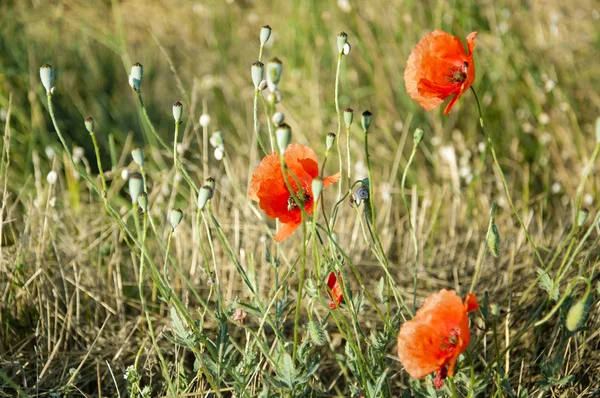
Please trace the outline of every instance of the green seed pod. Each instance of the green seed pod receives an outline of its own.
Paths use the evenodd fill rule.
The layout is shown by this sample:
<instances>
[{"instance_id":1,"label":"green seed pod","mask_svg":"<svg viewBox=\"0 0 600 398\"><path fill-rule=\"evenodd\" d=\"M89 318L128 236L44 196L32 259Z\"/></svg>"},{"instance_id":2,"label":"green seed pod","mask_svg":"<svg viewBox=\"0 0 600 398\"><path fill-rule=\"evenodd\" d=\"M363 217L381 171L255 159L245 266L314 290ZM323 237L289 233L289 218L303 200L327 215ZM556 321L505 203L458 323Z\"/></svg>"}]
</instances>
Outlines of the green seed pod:
<instances>
[{"instance_id":1,"label":"green seed pod","mask_svg":"<svg viewBox=\"0 0 600 398\"><path fill-rule=\"evenodd\" d=\"M223 137L221 131L214 131L209 140L210 143L213 148L218 148L223 149L224 145Z\"/></svg>"},{"instance_id":2,"label":"green seed pod","mask_svg":"<svg viewBox=\"0 0 600 398\"><path fill-rule=\"evenodd\" d=\"M173 230L180 224L183 218L183 212L182 210L178 208L171 211L170 216L170 222Z\"/></svg>"},{"instance_id":3,"label":"green seed pod","mask_svg":"<svg viewBox=\"0 0 600 398\"><path fill-rule=\"evenodd\" d=\"M347 108L344 112L344 121L347 128L348 128L352 125L354 112L352 108Z\"/></svg>"},{"instance_id":4,"label":"green seed pod","mask_svg":"<svg viewBox=\"0 0 600 398\"><path fill-rule=\"evenodd\" d=\"M264 65L261 61L257 61L251 65L251 73L252 79L255 89L259 89L260 84L262 81L264 77Z\"/></svg>"},{"instance_id":5,"label":"green seed pod","mask_svg":"<svg viewBox=\"0 0 600 398\"><path fill-rule=\"evenodd\" d=\"M600 143L600 118L599 116L596 120L596 137L597 143Z\"/></svg>"},{"instance_id":6,"label":"green seed pod","mask_svg":"<svg viewBox=\"0 0 600 398\"><path fill-rule=\"evenodd\" d=\"M50 64L45 64L40 67L40 78L43 85L46 90L47 94L51 94L52 92L54 81L54 71Z\"/></svg>"},{"instance_id":7,"label":"green seed pod","mask_svg":"<svg viewBox=\"0 0 600 398\"><path fill-rule=\"evenodd\" d=\"M89 133L92 134L94 133L94 127L95 127L94 123L94 119L90 116L91 117L87 117L84 121L85 126Z\"/></svg>"},{"instance_id":8,"label":"green seed pod","mask_svg":"<svg viewBox=\"0 0 600 398\"><path fill-rule=\"evenodd\" d=\"M129 79L130 86L136 91L140 91L141 84L143 73L143 66L138 62L131 67L131 69Z\"/></svg>"},{"instance_id":9,"label":"green seed pod","mask_svg":"<svg viewBox=\"0 0 600 398\"><path fill-rule=\"evenodd\" d=\"M132 150L131 154L133 159L135 163L141 167L145 166L144 165L144 155L142 149L138 147L133 150Z\"/></svg>"},{"instance_id":10,"label":"green seed pod","mask_svg":"<svg viewBox=\"0 0 600 398\"><path fill-rule=\"evenodd\" d=\"M497 303L494 303L490 304L490 311L493 316L497 318L499 315L499 307Z\"/></svg>"},{"instance_id":11,"label":"green seed pod","mask_svg":"<svg viewBox=\"0 0 600 398\"><path fill-rule=\"evenodd\" d=\"M213 177L210 177L206 178L203 185L210 187L214 192L214 190L216 186L216 182L214 178ZM212 194L211 197L212 199Z\"/></svg>"},{"instance_id":12,"label":"green seed pod","mask_svg":"<svg viewBox=\"0 0 600 398\"><path fill-rule=\"evenodd\" d=\"M348 35L344 32L342 32L338 34L337 39L337 45L339 53L343 53L344 49L344 45L347 43L348 37Z\"/></svg>"},{"instance_id":13,"label":"green seed pod","mask_svg":"<svg viewBox=\"0 0 600 398\"><path fill-rule=\"evenodd\" d=\"M268 25L266 25L262 27L260 33L260 42L261 46L264 46L266 44L270 37L272 30L270 26Z\"/></svg>"},{"instance_id":14,"label":"green seed pod","mask_svg":"<svg viewBox=\"0 0 600 398\"><path fill-rule=\"evenodd\" d=\"M271 92L275 91L280 80L282 72L282 62L278 58L274 58L269 62L267 63L266 70L266 74L267 84Z\"/></svg>"},{"instance_id":15,"label":"green seed pod","mask_svg":"<svg viewBox=\"0 0 600 398\"><path fill-rule=\"evenodd\" d=\"M424 130L421 128L417 128L414 133L413 136L413 144L415 147L419 145L423 138L424 134Z\"/></svg>"},{"instance_id":16,"label":"green seed pod","mask_svg":"<svg viewBox=\"0 0 600 398\"><path fill-rule=\"evenodd\" d=\"M330 132L327 134L326 141L326 150L328 151L332 148L336 138L336 134L332 132Z\"/></svg>"},{"instance_id":17,"label":"green seed pod","mask_svg":"<svg viewBox=\"0 0 600 398\"><path fill-rule=\"evenodd\" d=\"M128 181L129 190L131 198L131 204L135 204L139 195L144 191L144 185L142 175L139 173L132 173L129 177L129 183Z\"/></svg>"},{"instance_id":18,"label":"green seed pod","mask_svg":"<svg viewBox=\"0 0 600 398\"><path fill-rule=\"evenodd\" d=\"M586 303L587 299L582 299L575 304L571 306L567 314L565 322L566 327L570 332L574 332L581 328L585 322L587 313Z\"/></svg>"},{"instance_id":19,"label":"green seed pod","mask_svg":"<svg viewBox=\"0 0 600 398\"><path fill-rule=\"evenodd\" d=\"M320 196L323 188L323 181L321 178L317 177L315 178L314 178L311 184L312 193L313 197L313 201L316 202Z\"/></svg>"},{"instance_id":20,"label":"green seed pod","mask_svg":"<svg viewBox=\"0 0 600 398\"><path fill-rule=\"evenodd\" d=\"M137 202L139 206L144 212L147 211L148 207L148 196L146 192L141 192L137 199Z\"/></svg>"},{"instance_id":21,"label":"green seed pod","mask_svg":"<svg viewBox=\"0 0 600 398\"><path fill-rule=\"evenodd\" d=\"M280 154L283 155L286 149L289 144L291 137L291 128L288 124L284 123L278 127L275 132L277 145L279 149Z\"/></svg>"},{"instance_id":22,"label":"green seed pod","mask_svg":"<svg viewBox=\"0 0 600 398\"><path fill-rule=\"evenodd\" d=\"M173 103L173 116L176 123L178 123L181 121L183 109L183 104L179 101L177 101Z\"/></svg>"},{"instance_id":23,"label":"green seed pod","mask_svg":"<svg viewBox=\"0 0 600 398\"><path fill-rule=\"evenodd\" d=\"M202 211L210 199L212 198L213 194L213 190L210 186L206 185L205 185L201 187L199 191L197 200L198 210Z\"/></svg>"},{"instance_id":24,"label":"green seed pod","mask_svg":"<svg viewBox=\"0 0 600 398\"><path fill-rule=\"evenodd\" d=\"M371 112L367 110L362 113L361 121L363 132L367 133L370 127L372 120L372 114Z\"/></svg>"},{"instance_id":25,"label":"green seed pod","mask_svg":"<svg viewBox=\"0 0 600 398\"><path fill-rule=\"evenodd\" d=\"M577 216L577 226L579 227L583 226L589 214L589 211L585 208L580 209Z\"/></svg>"}]
</instances>

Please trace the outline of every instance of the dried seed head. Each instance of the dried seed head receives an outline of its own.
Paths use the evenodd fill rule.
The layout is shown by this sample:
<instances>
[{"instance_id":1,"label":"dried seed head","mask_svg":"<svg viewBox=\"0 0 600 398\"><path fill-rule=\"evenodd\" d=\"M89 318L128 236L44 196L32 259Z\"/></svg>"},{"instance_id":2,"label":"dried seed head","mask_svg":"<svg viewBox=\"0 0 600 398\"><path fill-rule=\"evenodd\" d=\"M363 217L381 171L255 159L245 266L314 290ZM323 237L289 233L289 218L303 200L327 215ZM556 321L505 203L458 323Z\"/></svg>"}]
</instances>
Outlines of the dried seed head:
<instances>
[{"instance_id":1,"label":"dried seed head","mask_svg":"<svg viewBox=\"0 0 600 398\"><path fill-rule=\"evenodd\" d=\"M43 85L46 90L47 94L52 94L53 85L54 81L54 71L52 67L48 64L45 64L40 67L40 78Z\"/></svg>"},{"instance_id":2,"label":"dried seed head","mask_svg":"<svg viewBox=\"0 0 600 398\"><path fill-rule=\"evenodd\" d=\"M252 81L254 85L255 89L259 89L260 84L263 80L264 76L264 65L261 61L257 61L251 65L251 73Z\"/></svg>"},{"instance_id":3,"label":"dried seed head","mask_svg":"<svg viewBox=\"0 0 600 398\"><path fill-rule=\"evenodd\" d=\"M137 202L140 208L145 212L147 211L148 207L148 196L146 192L141 192L143 193L140 193L137 199Z\"/></svg>"},{"instance_id":4,"label":"dried seed head","mask_svg":"<svg viewBox=\"0 0 600 398\"><path fill-rule=\"evenodd\" d=\"M326 150L328 150L328 151L332 148L336 138L336 134L332 132L330 132L327 134L326 141Z\"/></svg>"},{"instance_id":5,"label":"dried seed head","mask_svg":"<svg viewBox=\"0 0 600 398\"><path fill-rule=\"evenodd\" d=\"M138 147L138 148L133 149L131 153L133 159L136 164L143 168L144 164L144 155L142 149Z\"/></svg>"},{"instance_id":6,"label":"dried seed head","mask_svg":"<svg viewBox=\"0 0 600 398\"><path fill-rule=\"evenodd\" d=\"M139 195L144 191L144 185L142 175L139 173L132 173L129 177L129 183L128 181L129 190L131 198L131 204L135 204Z\"/></svg>"},{"instance_id":7,"label":"dried seed head","mask_svg":"<svg viewBox=\"0 0 600 398\"><path fill-rule=\"evenodd\" d=\"M352 108L347 108L344 112L344 121L347 128L348 128L352 125L353 121L354 112Z\"/></svg>"},{"instance_id":8,"label":"dried seed head","mask_svg":"<svg viewBox=\"0 0 600 398\"><path fill-rule=\"evenodd\" d=\"M175 122L176 123L180 123L182 116L183 108L183 104L179 101L177 101L173 103L173 115Z\"/></svg>"},{"instance_id":9,"label":"dried seed head","mask_svg":"<svg viewBox=\"0 0 600 398\"><path fill-rule=\"evenodd\" d=\"M342 32L338 34L337 39L337 43L338 51L341 53L343 53L344 49L344 45L347 43L348 37L346 33L344 32Z\"/></svg>"},{"instance_id":10,"label":"dried seed head","mask_svg":"<svg viewBox=\"0 0 600 398\"><path fill-rule=\"evenodd\" d=\"M266 44L270 37L272 30L270 26L268 25L266 25L262 27L260 33L260 42L261 46L264 46Z\"/></svg>"},{"instance_id":11,"label":"dried seed head","mask_svg":"<svg viewBox=\"0 0 600 398\"><path fill-rule=\"evenodd\" d=\"M136 62L131 68L129 79L130 79L129 83L134 90L138 92L140 91L141 84L143 73L143 66L138 62Z\"/></svg>"},{"instance_id":12,"label":"dried seed head","mask_svg":"<svg viewBox=\"0 0 600 398\"><path fill-rule=\"evenodd\" d=\"M282 72L282 68L283 68L281 60L277 58L273 58L272 60L267 63L266 70L266 78L269 89L272 93L275 91L280 80Z\"/></svg>"},{"instance_id":13,"label":"dried seed head","mask_svg":"<svg viewBox=\"0 0 600 398\"><path fill-rule=\"evenodd\" d=\"M286 149L289 144L291 137L291 128L288 124L284 123L277 127L275 134L276 134L276 140L280 155L284 154Z\"/></svg>"},{"instance_id":14,"label":"dried seed head","mask_svg":"<svg viewBox=\"0 0 600 398\"><path fill-rule=\"evenodd\" d=\"M362 128L365 133L367 133L370 127L372 120L372 113L367 110L362 113L361 120Z\"/></svg>"},{"instance_id":15,"label":"dried seed head","mask_svg":"<svg viewBox=\"0 0 600 398\"><path fill-rule=\"evenodd\" d=\"M272 120L275 125L275 126L279 126L283 123L285 119L285 115L281 112L277 112L273 114Z\"/></svg>"},{"instance_id":16,"label":"dried seed head","mask_svg":"<svg viewBox=\"0 0 600 398\"><path fill-rule=\"evenodd\" d=\"M94 129L95 125L94 123L94 119L90 116L91 117L87 117L84 121L85 126L89 133L92 134L94 133Z\"/></svg>"},{"instance_id":17,"label":"dried seed head","mask_svg":"<svg viewBox=\"0 0 600 398\"><path fill-rule=\"evenodd\" d=\"M183 218L183 212L182 210L178 208L171 211L170 216L170 222L173 230L180 224Z\"/></svg>"}]
</instances>

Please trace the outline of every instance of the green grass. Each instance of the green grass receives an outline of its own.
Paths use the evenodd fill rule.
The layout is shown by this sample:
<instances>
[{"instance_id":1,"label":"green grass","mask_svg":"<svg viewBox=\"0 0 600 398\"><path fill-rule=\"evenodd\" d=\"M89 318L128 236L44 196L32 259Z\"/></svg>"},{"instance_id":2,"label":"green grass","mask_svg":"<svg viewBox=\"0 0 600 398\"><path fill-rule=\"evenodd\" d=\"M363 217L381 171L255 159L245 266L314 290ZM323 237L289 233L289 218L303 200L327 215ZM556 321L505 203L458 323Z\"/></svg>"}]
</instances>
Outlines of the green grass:
<instances>
[{"instance_id":1,"label":"green grass","mask_svg":"<svg viewBox=\"0 0 600 398\"><path fill-rule=\"evenodd\" d=\"M145 387L153 390L148 396L495 396L593 396L600 393L599 276L598 186L596 122L600 105L598 6L589 0L566 7L557 1L524 4L520 2L348 1L349 11L335 1L162 3L64 0L52 3L8 1L0 4L0 119L3 124L0 229L0 396L139 396ZM263 155L254 133L254 94L249 66L258 58L260 26L268 24L274 28L261 60L282 59L282 102L275 105L292 129L292 142L310 145L323 163L327 131L342 132L327 158L325 176L339 171L338 142L342 155L341 194L347 193L346 132L336 113L337 33L346 31L353 50L340 63L338 108L355 110L350 142L352 181L370 177L375 215L339 202L337 185L324 190L325 214L305 226L307 245L303 245L303 228L278 245L272 240L276 226L246 194L250 176ZM512 198L547 270L542 268L507 200L501 178L479 124L475 96L467 91L448 117L438 109L427 113L405 93L403 74L408 56L420 37L434 29L442 29L462 39L475 30L476 89L482 101L482 111ZM428 296L443 288L476 293L481 309L471 315L472 344L459 360L454 380L436 393L430 377L415 382L403 369L395 350L399 327ZM38 71L47 62L56 70L53 110L69 151L82 146L85 155L72 162L58 137ZM131 201L123 170L145 174L150 210L143 214ZM583 279L591 281L584 328L572 334L565 326L569 309L587 292ZM331 311L324 280L333 269L341 270L346 298L340 308ZM183 124L179 125L180 167L174 167L172 103L183 102ZM196 191L210 175L217 181L214 196L202 212L197 212ZM108 188L105 200L92 140L82 121L93 115L98 149ZM128 83L129 68L137 61L145 66L141 92L145 109ZM492 203L497 202L494 222L501 238L497 258L486 248ZM368 134L368 163L359 115L368 108L375 115ZM223 133L225 156L219 161L207 141L215 130ZM259 98L258 116L261 139L269 148L268 117ZM174 208L183 208L184 220L172 233L169 217ZM144 170L132 161L131 151L139 145L145 154ZM412 134L418 126L424 130L424 140L413 150ZM590 210L583 225L576 224L580 205ZM198 123L203 112L212 118L207 128ZM334 225L337 245L326 232L326 225ZM418 251L416 295L414 289L415 247ZM50 170L59 176L53 185L46 180ZM243 324L237 321L241 308L248 314Z\"/></svg>"}]
</instances>

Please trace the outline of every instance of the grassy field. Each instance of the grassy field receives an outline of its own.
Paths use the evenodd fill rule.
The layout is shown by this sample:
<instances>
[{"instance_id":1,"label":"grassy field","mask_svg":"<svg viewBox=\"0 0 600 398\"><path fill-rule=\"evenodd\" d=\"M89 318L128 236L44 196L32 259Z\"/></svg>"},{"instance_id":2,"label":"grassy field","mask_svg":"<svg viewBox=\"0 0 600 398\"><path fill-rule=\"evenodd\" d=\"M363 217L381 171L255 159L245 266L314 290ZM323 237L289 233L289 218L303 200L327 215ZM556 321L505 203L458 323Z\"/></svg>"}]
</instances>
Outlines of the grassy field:
<instances>
[{"instance_id":1,"label":"grassy field","mask_svg":"<svg viewBox=\"0 0 600 398\"><path fill-rule=\"evenodd\" d=\"M594 0L580 0L567 5L557 0L439 1L394 0L280 1L214 0L194 2L99 0L11 1L0 2L0 120L3 125L0 172L0 396L42 396L431 397L577 397L600 396L600 275L597 266L600 255L600 181L595 169L600 148L600 5ZM322 205L287 239L277 244L273 238L280 227L247 193L256 165L276 146L273 112L282 112L291 130L291 141L314 149L324 177L341 171L341 181L323 191ZM455 290L462 299L470 292L477 297L480 309L470 314L471 342L442 388L434 389L434 374L415 381L405 370L396 350L399 331L426 299L441 289ZM481 127L475 96L467 90L448 116L440 108L427 112L407 94L403 77L408 58L419 39L436 28L464 40L476 30L475 83L491 144ZM271 103L270 90L255 91L250 72L260 50L262 62L281 59L280 103ZM327 277L338 272L344 299L331 309ZM40 65L52 64L54 92L48 96L40 78ZM127 77L136 61L144 66L140 92L133 90ZM336 42L341 31L346 32L352 51L341 56ZM259 50L261 26L272 26L271 38ZM173 102L182 101L182 124L173 123ZM373 115L368 133L363 132L361 114L368 109ZM349 195L362 187L368 198L351 205ZM142 176L147 196L131 201L138 184ZM343 115L346 108L354 109L354 122L347 130ZM172 227L173 210L181 208L184 220ZM198 192L213 194L207 205L198 202ZM95 143L83 120L93 118ZM413 134L420 127L425 135L415 146ZM333 147L327 148L328 131L337 134Z\"/></svg>"}]
</instances>

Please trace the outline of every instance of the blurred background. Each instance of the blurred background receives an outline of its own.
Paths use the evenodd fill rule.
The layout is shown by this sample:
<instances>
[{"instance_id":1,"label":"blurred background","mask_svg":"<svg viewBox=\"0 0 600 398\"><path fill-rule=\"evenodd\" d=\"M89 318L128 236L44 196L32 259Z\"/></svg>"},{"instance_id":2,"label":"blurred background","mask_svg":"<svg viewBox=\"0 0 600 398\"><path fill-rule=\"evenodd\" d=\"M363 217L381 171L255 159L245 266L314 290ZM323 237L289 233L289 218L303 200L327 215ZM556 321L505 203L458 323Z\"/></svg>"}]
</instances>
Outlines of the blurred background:
<instances>
[{"instance_id":1,"label":"blurred background","mask_svg":"<svg viewBox=\"0 0 600 398\"><path fill-rule=\"evenodd\" d=\"M319 0L283 1L7 0L0 2L0 121L4 126L11 101L10 158L5 199L9 209L1 264L9 264L1 278L6 306L0 301L3 319L10 319L0 348L11 358L10 377L35 383L38 372L25 358L34 353L38 314L60 314L39 334L50 337L53 321L63 325L69 294L52 308L55 286L82 286L82 314L69 333L64 347L85 354L110 307L116 312L92 356L111 363L120 379L145 341L134 328L140 309L135 262L81 180L77 182L59 144L48 114L45 92L39 80L39 67L46 62L56 69L54 104L60 128L85 165L95 175L95 154L82 120L93 115L104 168L123 215L130 208L121 173L132 166L130 152L136 145L145 148L152 188L149 193L161 227L167 224L165 209L184 207L187 225L179 227L174 256L190 270L192 281L204 295L209 281L195 269L199 256L192 224L195 200L183 186L172 188L171 160L161 152L145 121L127 79L131 65L139 61L144 67L142 94L152 120L166 143L173 140L172 103L179 100L184 104L181 144L185 165L197 185L209 174L218 179L214 210L235 248L261 285L261 294L268 293L273 270L265 258L265 229L274 224L249 211L245 187L260 156L253 138L253 87L249 69L258 56L260 27L269 24L273 30L262 61L277 57L283 61L282 102L276 105L292 128L292 141L311 145L322 160L326 134L337 129L334 93L338 33L345 30L353 50L343 60L340 77L340 108L353 107L356 117L367 108L374 114L369 140L379 224L384 246L394 264L393 273L408 300L412 298L412 275L403 265L414 263L407 216L412 216L422 250L418 300L443 287L467 291L476 265L483 264L478 291L489 291L514 333L531 318L534 297L519 307L511 307L513 294L523 291L535 278L534 258L504 196L501 181L487 152L473 94L467 91L447 117L442 115L443 107L427 113L406 94L403 76L407 58L421 36L440 28L464 41L470 32L478 31L475 50L476 89L512 194L544 257L551 255L571 225L577 188L597 140L594 124L600 109L600 3L595 0L466 0ZM339 222L340 240L367 278L367 288L374 291L383 272L361 238L356 212L344 204ZM512 385L534 381L538 363L555 354L538 328L515 345L513 357L523 359L521 371L510 375ZM231 170L210 151L210 170L202 170L202 129L197 121L203 112L210 116L209 132L221 130ZM400 180L412 147L412 133L417 126L425 129L425 138L409 171L406 185L412 214L408 215L400 199ZM502 254L500 260L484 256L490 208L497 200ZM582 391L599 372L597 360L571 351ZM353 177L367 177L362 133L357 125L352 131ZM246 295L232 265L223 259L227 301ZM49 371L58 386L65 382L65 370L80 362L61 350ZM598 209L599 181L594 168L582 191L583 206ZM59 172L55 205L39 208L40 201L54 195L44 178L51 169ZM35 252L47 254L44 265L48 278L33 279ZM95 389L96 367L87 364L82 372L88 390ZM289 238L280 251L296 259L300 240ZM169 324L168 316L157 309L153 315L157 324ZM112 385L109 372L104 368L97 384ZM598 332L583 344L600 348ZM338 171L335 155L328 164L326 175ZM397 365L394 384L407 385ZM261 108L261 131L266 138L265 116ZM18 373L29 364L29 379ZM53 220L44 236L47 213ZM377 329L377 324L367 322L365 327ZM341 351L339 337L332 344ZM600 324L596 315L590 329ZM369 321L369 309L360 314Z\"/></svg>"}]
</instances>

